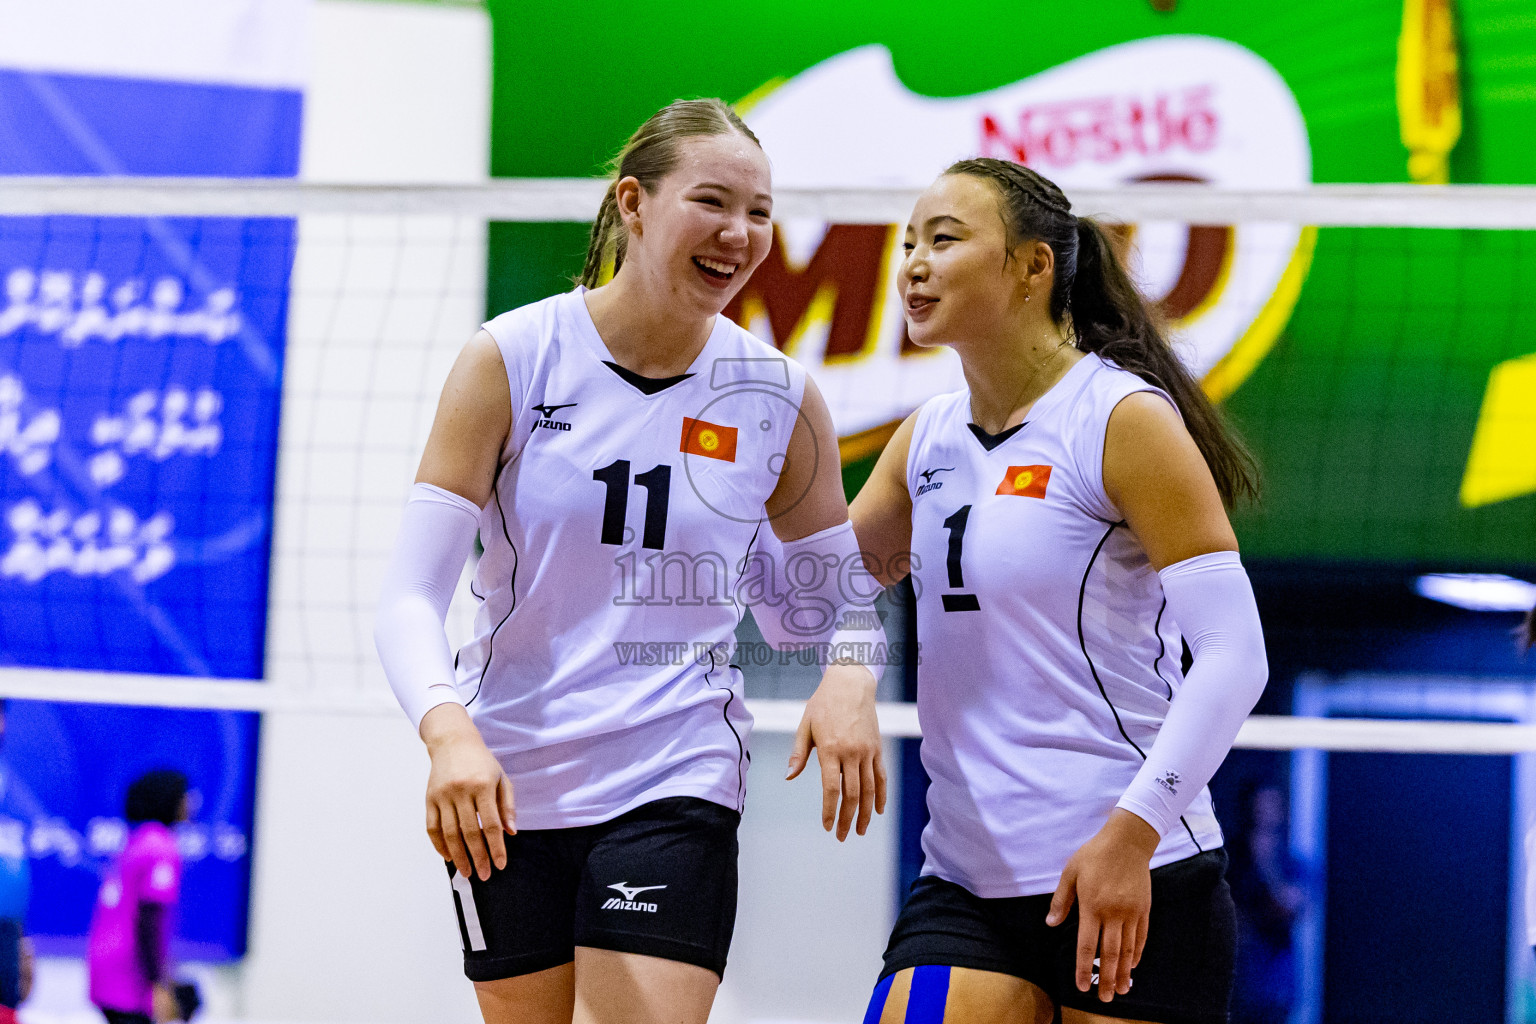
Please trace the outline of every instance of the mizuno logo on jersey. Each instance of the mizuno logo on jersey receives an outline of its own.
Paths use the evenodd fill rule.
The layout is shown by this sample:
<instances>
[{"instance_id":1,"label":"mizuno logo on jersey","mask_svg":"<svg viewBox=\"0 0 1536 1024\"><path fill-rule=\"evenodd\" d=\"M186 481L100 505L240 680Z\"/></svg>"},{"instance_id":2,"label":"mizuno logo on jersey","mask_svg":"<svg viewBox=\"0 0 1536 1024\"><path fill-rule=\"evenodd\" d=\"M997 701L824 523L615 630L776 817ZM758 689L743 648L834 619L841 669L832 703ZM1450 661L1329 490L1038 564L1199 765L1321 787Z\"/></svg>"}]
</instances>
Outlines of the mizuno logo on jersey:
<instances>
[{"instance_id":1,"label":"mizuno logo on jersey","mask_svg":"<svg viewBox=\"0 0 1536 1024\"><path fill-rule=\"evenodd\" d=\"M568 431L573 428L569 422L552 419L558 410L573 407L578 403L565 403L556 405L533 405L533 409L540 414L540 418L536 420L533 429L541 428Z\"/></svg>"},{"instance_id":2,"label":"mizuno logo on jersey","mask_svg":"<svg viewBox=\"0 0 1536 1024\"><path fill-rule=\"evenodd\" d=\"M735 462L738 436L737 427L721 425L698 419L683 417L680 452L730 462Z\"/></svg>"},{"instance_id":3,"label":"mizuno logo on jersey","mask_svg":"<svg viewBox=\"0 0 1536 1024\"><path fill-rule=\"evenodd\" d=\"M1042 499L1046 497L1048 483L1052 470L1051 466L1034 465L1030 466L1009 466L995 492L998 495L1020 496Z\"/></svg>"},{"instance_id":4,"label":"mizuno logo on jersey","mask_svg":"<svg viewBox=\"0 0 1536 1024\"><path fill-rule=\"evenodd\" d=\"M606 910L621 910L657 913L657 904L653 902L637 902L634 897L645 891L666 889L665 885L632 887L623 882L606 886L619 892L622 896L608 899L600 908Z\"/></svg>"},{"instance_id":5,"label":"mizuno logo on jersey","mask_svg":"<svg viewBox=\"0 0 1536 1024\"><path fill-rule=\"evenodd\" d=\"M924 482L916 491L916 496L920 496L928 492L939 489L943 486L942 481L934 481L933 477L939 473L949 471L953 471L954 467L939 467L922 471L919 475L923 478Z\"/></svg>"}]
</instances>

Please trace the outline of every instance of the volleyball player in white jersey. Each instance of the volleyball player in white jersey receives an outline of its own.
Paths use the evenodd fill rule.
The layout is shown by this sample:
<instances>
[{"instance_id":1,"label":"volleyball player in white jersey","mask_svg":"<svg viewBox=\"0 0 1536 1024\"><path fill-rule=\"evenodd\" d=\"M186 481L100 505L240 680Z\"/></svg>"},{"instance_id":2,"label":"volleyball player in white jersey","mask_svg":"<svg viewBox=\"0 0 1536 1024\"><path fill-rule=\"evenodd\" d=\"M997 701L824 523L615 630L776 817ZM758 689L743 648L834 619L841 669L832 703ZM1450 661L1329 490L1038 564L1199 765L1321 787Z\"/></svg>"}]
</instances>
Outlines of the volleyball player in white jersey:
<instances>
[{"instance_id":1,"label":"volleyball player in white jersey","mask_svg":"<svg viewBox=\"0 0 1536 1024\"><path fill-rule=\"evenodd\" d=\"M1024 1022L1122 1020L1207 1024L1226 1021L1234 951L1234 910L1223 877L1222 837L1206 787L1262 689L1268 673L1255 604L1222 503L1253 490L1252 462L1179 362L1098 225L1076 217L1056 186L1018 164L984 158L955 164L921 197L908 225L899 285L913 341L958 351L968 387L928 402L900 427L852 508L861 546L889 567L910 549L921 647L918 696L931 821L923 833L924 867L895 925L867 1023ZM1181 636L1193 650L1193 669L1180 674Z\"/></svg>"},{"instance_id":2,"label":"volleyball player in white jersey","mask_svg":"<svg viewBox=\"0 0 1536 1024\"><path fill-rule=\"evenodd\" d=\"M859 560L843 494L831 416L802 369L720 315L771 243L769 166L754 136L723 103L680 100L651 117L628 142L595 227L581 289L496 316L467 346L447 381L382 597L375 637L390 681L431 753L426 826L449 868L466 962L487 1022L705 1022L726 960L736 903L736 829L744 795L750 720L730 652L741 612L735 592L749 553L771 528L786 556L825 565ZM885 796L874 707L875 672L860 664L831 664L803 720L790 767L798 771L816 746L823 774L823 825L862 832ZM836 572L791 594L790 617L756 615L768 638L838 641ZM452 656L442 618L477 530L484 547L473 590L482 599L473 640ZM616 264L612 282L597 288L606 252ZM801 614L811 605L835 613L819 624Z\"/></svg>"}]
</instances>

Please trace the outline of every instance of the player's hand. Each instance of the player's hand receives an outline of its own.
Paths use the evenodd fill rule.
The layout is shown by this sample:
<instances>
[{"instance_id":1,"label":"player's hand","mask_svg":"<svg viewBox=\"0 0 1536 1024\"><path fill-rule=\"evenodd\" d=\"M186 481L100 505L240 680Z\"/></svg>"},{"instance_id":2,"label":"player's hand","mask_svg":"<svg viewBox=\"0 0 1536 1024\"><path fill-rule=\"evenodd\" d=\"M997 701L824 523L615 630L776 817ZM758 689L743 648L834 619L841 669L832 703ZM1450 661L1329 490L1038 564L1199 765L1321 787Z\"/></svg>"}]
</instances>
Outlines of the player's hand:
<instances>
[{"instance_id":1,"label":"player's hand","mask_svg":"<svg viewBox=\"0 0 1536 1024\"><path fill-rule=\"evenodd\" d=\"M159 1024L181 1020L181 1012L180 1005L175 997L173 985L169 982L164 982L154 985L152 998L153 1002L153 1020Z\"/></svg>"},{"instance_id":2,"label":"player's hand","mask_svg":"<svg viewBox=\"0 0 1536 1024\"><path fill-rule=\"evenodd\" d=\"M19 947L19 992L21 1001L25 1001L30 995L33 985L35 974L35 960L32 941L24 935L20 940Z\"/></svg>"},{"instance_id":3,"label":"player's hand","mask_svg":"<svg viewBox=\"0 0 1536 1024\"><path fill-rule=\"evenodd\" d=\"M881 742L875 708L876 682L872 673L862 665L844 663L829 665L815 694L808 701L795 737L786 779L794 779L806 767L812 748L817 751L821 770L823 797L822 822L824 829L832 832L835 822L837 840L844 841L857 814L856 832L864 835L873 814L885 811L887 781L883 765Z\"/></svg>"},{"instance_id":4,"label":"player's hand","mask_svg":"<svg viewBox=\"0 0 1536 1024\"><path fill-rule=\"evenodd\" d=\"M1150 860L1161 838L1142 818L1117 807L1101 830L1069 859L1052 899L1046 923L1053 928L1066 920L1075 899L1080 909L1076 956L1076 986L1083 993L1090 990L1097 955L1099 999L1105 1002L1131 989L1131 969L1139 963L1147 937L1151 907Z\"/></svg>"},{"instance_id":5,"label":"player's hand","mask_svg":"<svg viewBox=\"0 0 1536 1024\"><path fill-rule=\"evenodd\" d=\"M505 868L507 857L503 832L515 833L515 814L511 782L485 744L464 707L447 702L430 710L421 722L421 734L432 760L426 795L426 829L436 851L446 861L452 861L458 873L468 878L473 871L483 881L489 878L492 868Z\"/></svg>"}]
</instances>

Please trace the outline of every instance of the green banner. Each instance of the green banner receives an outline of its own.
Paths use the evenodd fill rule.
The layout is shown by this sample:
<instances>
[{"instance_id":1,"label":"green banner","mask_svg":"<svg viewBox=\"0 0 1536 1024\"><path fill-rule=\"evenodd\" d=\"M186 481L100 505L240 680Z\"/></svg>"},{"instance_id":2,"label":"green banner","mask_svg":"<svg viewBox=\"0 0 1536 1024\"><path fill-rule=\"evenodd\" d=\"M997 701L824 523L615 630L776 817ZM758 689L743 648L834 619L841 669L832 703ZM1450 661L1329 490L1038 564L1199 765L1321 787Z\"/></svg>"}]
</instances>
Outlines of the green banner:
<instances>
[{"instance_id":1,"label":"green banner","mask_svg":"<svg viewBox=\"0 0 1536 1024\"><path fill-rule=\"evenodd\" d=\"M1178 0L1114 0L1092 8L958 0L939 8L905 2L845 6L782 0L709 12L694 5L518 5L491 0L495 37L493 174L560 176L599 174L619 144L652 111L678 96L717 95L737 102L770 153L778 186L923 184L952 157L982 153L1024 159L1071 190L1174 177L1250 189L1321 182L1536 183L1536 3L1363 0L1349 5L1304 0L1279 8ZM1249 557L1414 561L1452 569L1536 564L1536 299L1536 233L1512 232L1145 224L1132 236L1141 279L1169 317L1188 356L1258 453L1267 482L1263 505L1238 512L1239 534ZM835 411L851 487L861 479L886 429L929 394L958 385L952 357L910 351L889 297L894 235L880 226L780 224L774 252L730 313L813 369ZM487 299L493 312L567 288L585 250L585 225L494 225Z\"/></svg>"}]
</instances>

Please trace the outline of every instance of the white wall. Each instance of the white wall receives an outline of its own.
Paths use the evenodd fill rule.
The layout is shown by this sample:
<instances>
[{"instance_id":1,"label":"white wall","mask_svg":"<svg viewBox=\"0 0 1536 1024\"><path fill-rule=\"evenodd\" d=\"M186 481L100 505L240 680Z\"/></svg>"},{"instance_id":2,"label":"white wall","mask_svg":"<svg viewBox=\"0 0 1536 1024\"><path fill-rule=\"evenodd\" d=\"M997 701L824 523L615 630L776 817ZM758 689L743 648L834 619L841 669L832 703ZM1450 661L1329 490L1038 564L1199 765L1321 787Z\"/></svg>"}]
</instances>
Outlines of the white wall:
<instances>
[{"instance_id":1,"label":"white wall","mask_svg":"<svg viewBox=\"0 0 1536 1024\"><path fill-rule=\"evenodd\" d=\"M736 933L715 1020L784 1020L858 1023L876 978L895 913L899 803L894 788L884 816L874 819L865 837L851 836L842 844L820 829L820 778L814 765L794 783L782 780L792 737L760 734L754 737L747 807L741 831L740 898ZM888 742L885 753L888 776L896 777L896 744ZM739 1006L740 1018L728 1016Z\"/></svg>"},{"instance_id":2,"label":"white wall","mask_svg":"<svg viewBox=\"0 0 1536 1024\"><path fill-rule=\"evenodd\" d=\"M477 7L356 0L314 0L312 19L312 58L306 96L301 178L350 182L470 182L484 179L489 171L491 52L489 15Z\"/></svg>"}]
</instances>

